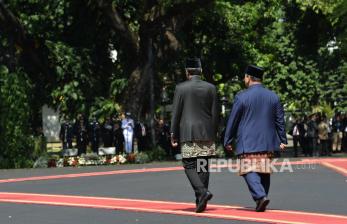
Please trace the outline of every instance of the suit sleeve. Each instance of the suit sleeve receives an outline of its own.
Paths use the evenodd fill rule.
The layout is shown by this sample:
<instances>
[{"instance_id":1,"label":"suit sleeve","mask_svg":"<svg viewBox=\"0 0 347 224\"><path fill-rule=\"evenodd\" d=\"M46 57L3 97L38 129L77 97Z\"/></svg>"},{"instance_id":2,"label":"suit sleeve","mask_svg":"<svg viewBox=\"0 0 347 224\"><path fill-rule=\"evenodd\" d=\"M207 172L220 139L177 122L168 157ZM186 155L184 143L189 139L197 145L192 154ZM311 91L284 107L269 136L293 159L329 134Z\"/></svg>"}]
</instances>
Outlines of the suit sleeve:
<instances>
[{"instance_id":1,"label":"suit sleeve","mask_svg":"<svg viewBox=\"0 0 347 224\"><path fill-rule=\"evenodd\" d=\"M213 126L214 130L214 134L215 136L218 131L219 117L220 111L218 98L216 88L213 88L213 99L211 111L212 111Z\"/></svg>"},{"instance_id":2,"label":"suit sleeve","mask_svg":"<svg viewBox=\"0 0 347 224\"><path fill-rule=\"evenodd\" d=\"M285 129L284 112L284 110L282 104L281 104L279 99L278 99L275 106L275 121L276 131L280 139L281 143L287 144L287 139Z\"/></svg>"},{"instance_id":3,"label":"suit sleeve","mask_svg":"<svg viewBox=\"0 0 347 224\"><path fill-rule=\"evenodd\" d=\"M241 119L242 113L242 104L238 96L236 95L232 109L226 126L224 140L224 146L231 145L232 142L236 135L239 124Z\"/></svg>"},{"instance_id":4,"label":"suit sleeve","mask_svg":"<svg viewBox=\"0 0 347 224\"><path fill-rule=\"evenodd\" d=\"M175 92L174 94L172 114L171 124L171 128L170 132L172 133L174 138L178 139L179 135L180 122L181 118L182 111L183 107L183 101L182 94L179 88L176 86Z\"/></svg>"}]
</instances>

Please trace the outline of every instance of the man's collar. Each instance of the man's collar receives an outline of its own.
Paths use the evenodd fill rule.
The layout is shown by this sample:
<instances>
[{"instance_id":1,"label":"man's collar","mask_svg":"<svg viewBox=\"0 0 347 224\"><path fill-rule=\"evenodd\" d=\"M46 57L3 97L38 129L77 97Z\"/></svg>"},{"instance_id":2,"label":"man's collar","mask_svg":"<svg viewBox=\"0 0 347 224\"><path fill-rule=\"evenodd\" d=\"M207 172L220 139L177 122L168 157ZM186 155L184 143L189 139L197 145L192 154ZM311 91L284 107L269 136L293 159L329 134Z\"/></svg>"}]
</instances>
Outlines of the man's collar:
<instances>
[{"instance_id":1,"label":"man's collar","mask_svg":"<svg viewBox=\"0 0 347 224\"><path fill-rule=\"evenodd\" d=\"M261 83L258 83L254 84L248 87L248 89L256 87L263 87L263 84Z\"/></svg>"},{"instance_id":2,"label":"man's collar","mask_svg":"<svg viewBox=\"0 0 347 224\"><path fill-rule=\"evenodd\" d=\"M201 77L198 75L194 75L190 77L192 78L189 80L201 80Z\"/></svg>"}]
</instances>

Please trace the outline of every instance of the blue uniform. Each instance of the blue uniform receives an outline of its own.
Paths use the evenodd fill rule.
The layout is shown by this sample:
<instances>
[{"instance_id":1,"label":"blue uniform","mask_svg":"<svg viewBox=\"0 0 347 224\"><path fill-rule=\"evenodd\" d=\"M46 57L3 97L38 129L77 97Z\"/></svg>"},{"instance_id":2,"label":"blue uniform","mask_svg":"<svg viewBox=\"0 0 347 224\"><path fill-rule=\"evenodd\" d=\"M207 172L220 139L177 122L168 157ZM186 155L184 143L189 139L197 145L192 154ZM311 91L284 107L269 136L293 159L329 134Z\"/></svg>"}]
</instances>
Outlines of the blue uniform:
<instances>
[{"instance_id":1,"label":"blue uniform","mask_svg":"<svg viewBox=\"0 0 347 224\"><path fill-rule=\"evenodd\" d=\"M224 145L230 145L233 140L236 139L236 151L237 155L248 153L252 153L279 150L280 143L287 144L286 132L285 131L284 112L278 96L273 92L267 89L261 84L256 84L251 86L246 90L236 95L234 103L226 128L224 141Z\"/></svg>"},{"instance_id":2,"label":"blue uniform","mask_svg":"<svg viewBox=\"0 0 347 224\"><path fill-rule=\"evenodd\" d=\"M278 96L273 92L267 89L261 84L256 84L251 86L246 90L236 95L233 107L225 131L224 146L231 145L232 141L236 140L236 155L259 153L262 152L270 152L278 150L281 143L287 144L286 131L285 133L284 111ZM267 196L270 185L270 175L260 173L250 172L243 175L254 200L258 200Z\"/></svg>"}]
</instances>

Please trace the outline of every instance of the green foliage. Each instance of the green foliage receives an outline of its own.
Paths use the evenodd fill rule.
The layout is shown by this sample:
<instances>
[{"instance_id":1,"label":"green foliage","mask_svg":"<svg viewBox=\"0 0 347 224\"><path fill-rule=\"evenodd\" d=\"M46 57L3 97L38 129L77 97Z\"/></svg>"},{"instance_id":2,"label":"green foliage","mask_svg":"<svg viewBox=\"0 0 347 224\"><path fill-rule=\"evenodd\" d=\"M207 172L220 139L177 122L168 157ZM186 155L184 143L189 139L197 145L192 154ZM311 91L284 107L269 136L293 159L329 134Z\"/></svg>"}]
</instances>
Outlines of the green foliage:
<instances>
[{"instance_id":1,"label":"green foliage","mask_svg":"<svg viewBox=\"0 0 347 224\"><path fill-rule=\"evenodd\" d=\"M334 114L335 115L334 111L331 106L327 103L326 102L322 102L322 103L312 108L312 112L315 113L319 113L323 114L327 116L327 118L333 118Z\"/></svg>"},{"instance_id":2,"label":"green foliage","mask_svg":"<svg viewBox=\"0 0 347 224\"><path fill-rule=\"evenodd\" d=\"M158 146L159 147L156 147L150 151L147 152L148 156L150 161L162 161L166 160L168 156L164 149Z\"/></svg>"},{"instance_id":3,"label":"green foliage","mask_svg":"<svg viewBox=\"0 0 347 224\"><path fill-rule=\"evenodd\" d=\"M95 117L99 117L103 118L108 117L112 115L114 115L120 111L120 107L118 103L117 103L112 99L105 99L101 97L102 98L96 98L95 103L95 104L91 106L91 114L97 116Z\"/></svg>"},{"instance_id":4,"label":"green foliage","mask_svg":"<svg viewBox=\"0 0 347 224\"><path fill-rule=\"evenodd\" d=\"M225 158L226 156L225 150L223 146L218 146L216 150L216 157L219 158Z\"/></svg>"},{"instance_id":5,"label":"green foliage","mask_svg":"<svg viewBox=\"0 0 347 224\"><path fill-rule=\"evenodd\" d=\"M301 10L313 10L317 13L319 13L321 12L326 15L332 14L337 7L341 4L343 0L300 0L296 0L296 3L299 4Z\"/></svg>"},{"instance_id":6,"label":"green foliage","mask_svg":"<svg viewBox=\"0 0 347 224\"><path fill-rule=\"evenodd\" d=\"M316 105L324 105L318 110L327 111L347 110L347 86L346 82L347 72L347 0L329 0L241 1L215 0L206 8L195 7L186 9L181 8L185 3L194 4L195 0L177 0L149 1L129 0L95 1L71 0L14 0L3 3L18 20L20 24L14 35L10 29L0 29L0 62L1 86L0 117L1 155L3 167L18 167L25 166L25 158L31 158L33 149L30 126L39 127L41 119L32 117L40 113L41 105L46 104L53 106L63 114L74 116L80 112L99 117L108 116L124 109L135 96L126 97L124 93L129 89L138 89L139 83L148 88L149 79L142 80L147 55L145 41L149 36L153 41L154 62L152 66L156 77L155 84L155 111L160 111L162 90L166 89L169 99L172 99L175 84L183 79L182 70L182 62L186 57L197 56L202 58L204 75L207 81L215 83L219 94L232 103L235 95L244 88L242 79L245 66L251 63L266 67L266 73L264 83L271 89L278 93L287 111L295 111L310 112ZM136 104L142 104L143 116L146 117L150 107L149 89L145 88ZM159 150L147 156L161 159L165 154ZM113 6L123 23L115 19L113 10L107 11ZM39 156L39 142L35 141L35 157ZM110 53L117 50L117 60L111 61ZM131 43L135 44L136 52L132 52ZM166 13L175 14L171 19ZM1 23L5 17L0 13Z\"/></svg>"},{"instance_id":7,"label":"green foliage","mask_svg":"<svg viewBox=\"0 0 347 224\"><path fill-rule=\"evenodd\" d=\"M336 31L337 36L337 40L339 43L340 47L341 47L344 54L345 56L347 53L347 0L343 0L339 6L335 8L333 15L330 17L332 17L334 21L333 23L336 28L337 32Z\"/></svg>"},{"instance_id":8,"label":"green foliage","mask_svg":"<svg viewBox=\"0 0 347 224\"><path fill-rule=\"evenodd\" d=\"M60 1L52 0L13 0L8 2L8 6L15 14L21 22L25 29L29 34L34 36L38 38L49 39L55 39L61 35L63 35L64 30L68 27L72 25L73 20L73 16L68 14L71 10L73 1L67 0L58 0Z\"/></svg>"},{"instance_id":9,"label":"green foliage","mask_svg":"<svg viewBox=\"0 0 347 224\"><path fill-rule=\"evenodd\" d=\"M135 162L138 163L142 164L147 163L151 161L150 159L150 155L149 157L148 153L144 152L140 152L136 154L136 157Z\"/></svg>"},{"instance_id":10,"label":"green foliage","mask_svg":"<svg viewBox=\"0 0 347 224\"><path fill-rule=\"evenodd\" d=\"M88 55L88 50L78 50L61 42L55 42L47 41L46 45L50 51L49 58L50 61L54 62L54 68L56 76L56 82L52 89L52 93L53 103L62 113L74 113L86 111L86 100L91 92L89 91L92 87L92 80L91 71L87 69L90 65L90 58Z\"/></svg>"},{"instance_id":11,"label":"green foliage","mask_svg":"<svg viewBox=\"0 0 347 224\"><path fill-rule=\"evenodd\" d=\"M34 168L47 168L48 166L49 155L47 154L45 154L41 156L34 162L33 167Z\"/></svg>"},{"instance_id":12,"label":"green foliage","mask_svg":"<svg viewBox=\"0 0 347 224\"><path fill-rule=\"evenodd\" d=\"M344 87L341 83L345 83L346 76L341 70L344 64L338 52L330 53L328 43L335 38L330 30L333 29L333 22L331 15L341 1L289 1L282 4L277 1L260 1L235 4L225 1L216 1L216 11L219 15L219 26L225 26L227 31L218 31L218 37L229 31L228 36L222 36L221 41L213 40L215 45L226 43L239 50L245 59L239 56L228 64L230 64L237 60L242 60L237 62L238 66L234 66L228 70L236 76L242 77L245 65L251 63L266 67L266 73L264 83L271 89L278 93L287 110L307 112L312 110L312 106L325 102L334 105L334 101L338 100L334 109L343 110L345 101L339 99L345 94ZM219 92L232 100L234 95L242 88L242 82L240 78L233 78L225 79L229 72L223 71L221 80L218 86ZM235 52L228 51L228 55L235 55ZM221 51L225 52L229 49L225 46ZM207 49L213 49L209 45ZM211 26L215 29L216 25Z\"/></svg>"},{"instance_id":13,"label":"green foliage","mask_svg":"<svg viewBox=\"0 0 347 224\"><path fill-rule=\"evenodd\" d=\"M232 101L235 94L243 88L242 79L244 67L251 62L265 67L267 71L265 82L269 87L279 93L282 100L295 109L308 110L322 100L331 102L329 98L337 97L341 94L338 91L327 96L321 89L328 85L335 85L335 82L325 83L324 78L339 71L338 67L343 64L322 66L319 49L326 48L326 44L334 38L332 29L343 23L343 15L338 18L333 16L334 12L344 15L344 1L321 0L317 1L235 1L215 0L208 10L197 10L192 19L187 21L176 37L182 48L169 62L177 67L176 61L188 55L200 55L203 59L203 66L206 70L207 80L217 84L219 93ZM91 111L103 114L112 113L114 107L122 108L121 102L122 96L129 83L125 68L131 62L125 57L127 53L123 51L119 35L110 30L110 25L105 21L106 17L98 12L99 8L92 0L85 4L81 1L71 1L67 0L51 1L32 0L28 2L17 0L10 3L8 7L14 11L26 29L37 41L47 47L47 58L52 68L53 80L45 86L51 96L51 103L63 113L75 114L82 111L88 112L92 105ZM145 13L145 6L142 1L122 1L114 0L113 5L124 18L131 31L135 34L140 33L143 20L150 20L160 11L163 15L180 4L193 1L160 1L153 5L152 9ZM168 75L172 68L166 65L165 55L160 52L157 62L160 74L169 82L176 81L175 77ZM117 49L119 59L111 65L108 51L112 49ZM174 85L170 85L168 92L172 94ZM162 88L157 88L158 96ZM310 37L317 37L315 41ZM311 35L307 36L308 29Z\"/></svg>"},{"instance_id":14,"label":"green foliage","mask_svg":"<svg viewBox=\"0 0 347 224\"><path fill-rule=\"evenodd\" d=\"M47 142L44 136L35 136L33 139L34 144L33 148L32 157L35 158L33 159L38 158L44 154L47 153Z\"/></svg>"},{"instance_id":15,"label":"green foliage","mask_svg":"<svg viewBox=\"0 0 347 224\"><path fill-rule=\"evenodd\" d=\"M29 96L31 96L30 91L32 85L26 74L21 70L17 70L14 72L9 72L6 66L0 65L0 100L1 104L0 111L1 116L0 117L0 168L13 168L30 167L32 164L32 158L33 140L30 134L30 128L29 124L30 114L30 101Z\"/></svg>"}]
</instances>

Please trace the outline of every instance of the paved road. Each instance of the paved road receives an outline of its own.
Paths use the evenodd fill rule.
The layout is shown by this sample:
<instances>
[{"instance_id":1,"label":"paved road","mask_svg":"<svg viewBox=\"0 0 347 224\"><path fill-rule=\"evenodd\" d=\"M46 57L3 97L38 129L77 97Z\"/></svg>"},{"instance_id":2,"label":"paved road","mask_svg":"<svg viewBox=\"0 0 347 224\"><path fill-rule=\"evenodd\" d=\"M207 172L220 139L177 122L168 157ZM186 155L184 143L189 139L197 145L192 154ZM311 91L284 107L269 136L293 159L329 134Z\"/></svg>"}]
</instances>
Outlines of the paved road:
<instances>
[{"instance_id":1,"label":"paved road","mask_svg":"<svg viewBox=\"0 0 347 224\"><path fill-rule=\"evenodd\" d=\"M83 206L71 207L63 204L59 206L53 205L38 205L34 198L29 204L4 202L0 202L0 224L23 223L27 224L66 223L216 223L226 223L226 220L217 217L198 217L174 209L177 202L191 203L194 201L192 189L178 163L158 163L160 164L120 166L94 167L29 170L0 171L0 179L16 178L38 176L54 176L50 179L36 180L25 180L18 182L8 182L0 183L0 192L18 192L44 195L48 194L61 195L100 197L124 199L138 199L147 201L140 201L135 207L147 209L150 201L165 201L169 203L169 208L165 208L164 204L149 213L143 210L131 211L131 208L123 210L125 205L122 204L122 210L113 209L105 209L94 206L94 208L87 208ZM278 173L272 176L272 183L269 196L271 200L270 209L289 211L287 210L303 211L311 213L320 213L344 216L347 224L347 170L343 166L339 168L346 171L346 176L326 166L307 163L293 166L293 172ZM222 172L212 173L210 190L215 194L210 204L222 206L232 205L252 209L254 205L243 179L223 168ZM234 215L233 223L252 223L273 217L270 212L264 217L259 213L246 211L244 215L250 218L243 221L236 221L238 212L237 210L226 211L227 219ZM75 176L71 179L55 175L63 175L72 173L90 173L85 176ZM29 200L30 196L18 196L24 200ZM342 159L335 164L344 164L346 159ZM125 173L113 172L126 169ZM219 212L211 210L211 216ZM141 172L126 173L136 170ZM7 197L0 195L0 200ZM116 207L118 202L111 205ZM69 203L70 198L65 200Z\"/></svg>"}]
</instances>

